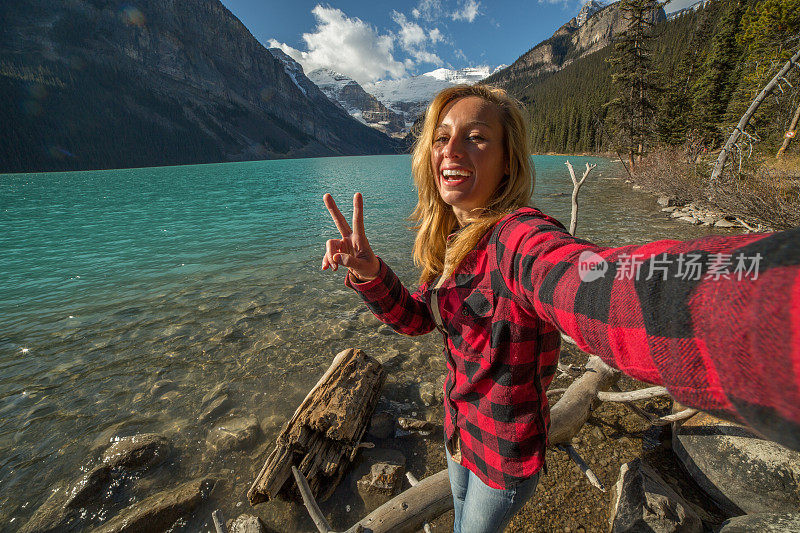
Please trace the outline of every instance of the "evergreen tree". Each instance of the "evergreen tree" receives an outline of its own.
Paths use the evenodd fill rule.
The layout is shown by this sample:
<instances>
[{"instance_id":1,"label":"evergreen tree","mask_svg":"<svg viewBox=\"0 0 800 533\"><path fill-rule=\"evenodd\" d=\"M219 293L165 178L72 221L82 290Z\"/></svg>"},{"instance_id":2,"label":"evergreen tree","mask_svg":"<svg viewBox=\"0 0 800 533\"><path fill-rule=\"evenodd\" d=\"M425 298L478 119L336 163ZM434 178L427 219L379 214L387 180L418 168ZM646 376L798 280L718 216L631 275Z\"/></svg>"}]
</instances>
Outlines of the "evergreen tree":
<instances>
[{"instance_id":1,"label":"evergreen tree","mask_svg":"<svg viewBox=\"0 0 800 533\"><path fill-rule=\"evenodd\" d=\"M631 167L645 154L654 131L652 120L653 110L654 72L650 47L653 36L653 14L659 7L655 0L621 0L620 8L629 26L615 40L613 54L609 61L613 69L612 80L618 95L608 103L612 121L612 130L616 138L616 145L627 153Z\"/></svg>"},{"instance_id":2,"label":"evergreen tree","mask_svg":"<svg viewBox=\"0 0 800 533\"><path fill-rule=\"evenodd\" d=\"M702 67L702 74L697 80L692 90L694 97L695 126L700 135L715 145L720 141L719 124L726 110L732 91L732 75L737 66L740 53L736 38L743 5L737 0L725 0L726 5L712 38L711 47Z\"/></svg>"}]
</instances>

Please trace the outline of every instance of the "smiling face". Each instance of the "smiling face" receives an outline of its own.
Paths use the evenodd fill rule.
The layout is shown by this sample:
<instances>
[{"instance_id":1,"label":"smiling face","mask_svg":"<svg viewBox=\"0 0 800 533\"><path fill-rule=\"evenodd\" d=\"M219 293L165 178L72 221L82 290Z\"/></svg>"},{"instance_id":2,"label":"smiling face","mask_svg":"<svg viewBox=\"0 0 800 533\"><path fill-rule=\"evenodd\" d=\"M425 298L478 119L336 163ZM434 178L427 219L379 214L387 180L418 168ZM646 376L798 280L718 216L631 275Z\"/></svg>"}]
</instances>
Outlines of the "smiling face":
<instances>
[{"instance_id":1,"label":"smiling face","mask_svg":"<svg viewBox=\"0 0 800 533\"><path fill-rule=\"evenodd\" d=\"M498 108L493 104L477 96L469 96L450 102L442 111L434 133L431 154L431 163L439 193L444 202L451 206L460 224L464 225L469 214L475 210L486 206L503 178L508 172L508 162L505 152L504 132Z\"/></svg>"}]
</instances>

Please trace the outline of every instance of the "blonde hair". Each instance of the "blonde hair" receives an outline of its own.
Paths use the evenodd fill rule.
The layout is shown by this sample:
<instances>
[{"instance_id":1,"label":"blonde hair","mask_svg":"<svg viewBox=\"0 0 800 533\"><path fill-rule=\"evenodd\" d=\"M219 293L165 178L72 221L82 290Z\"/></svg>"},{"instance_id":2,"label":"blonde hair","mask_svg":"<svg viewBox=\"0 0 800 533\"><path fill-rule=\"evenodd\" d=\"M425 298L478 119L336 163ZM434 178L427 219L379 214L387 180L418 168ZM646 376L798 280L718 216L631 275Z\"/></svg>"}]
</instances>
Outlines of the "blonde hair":
<instances>
[{"instance_id":1,"label":"blonde hair","mask_svg":"<svg viewBox=\"0 0 800 533\"><path fill-rule=\"evenodd\" d=\"M535 183L535 172L529 156L527 128L520 106L504 90L486 85L458 85L443 90L433 100L427 109L421 130L415 142L412 154L412 171L418 194L418 202L411 216L417 234L413 251L414 264L421 267L420 283L431 281L440 274L448 278L488 230L507 214L529 203ZM431 164L431 155L434 133L444 108L452 102L469 96L475 96L495 105L498 109L503 130L505 155L508 162L509 175L505 176L485 207L448 245L447 238L459 225L451 207L441 199L436 185L435 172Z\"/></svg>"}]
</instances>

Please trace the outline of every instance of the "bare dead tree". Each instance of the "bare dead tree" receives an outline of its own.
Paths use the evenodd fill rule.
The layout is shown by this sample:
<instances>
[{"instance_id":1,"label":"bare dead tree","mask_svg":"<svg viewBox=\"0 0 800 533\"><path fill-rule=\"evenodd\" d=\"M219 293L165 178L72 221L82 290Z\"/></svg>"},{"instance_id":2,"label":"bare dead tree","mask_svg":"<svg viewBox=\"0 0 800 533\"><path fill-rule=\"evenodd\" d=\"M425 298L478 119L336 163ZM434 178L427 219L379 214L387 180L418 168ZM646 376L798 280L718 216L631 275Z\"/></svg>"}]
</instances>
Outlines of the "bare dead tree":
<instances>
[{"instance_id":1,"label":"bare dead tree","mask_svg":"<svg viewBox=\"0 0 800 533\"><path fill-rule=\"evenodd\" d=\"M578 197L580 189L583 185L592 169L598 165L586 163L586 169L581 179L579 181L577 178L573 167L569 161L566 161L565 164L569 171L573 183L572 200L572 205L570 227L570 234L574 235L577 225L578 203Z\"/></svg>"},{"instance_id":2,"label":"bare dead tree","mask_svg":"<svg viewBox=\"0 0 800 533\"><path fill-rule=\"evenodd\" d=\"M751 118L762 102L780 82L793 66L800 66L800 49L798 49L777 74L773 77L756 97L751 104L734 129L719 155L716 162L709 181L711 185L718 179L724 167L729 154L738 142Z\"/></svg>"},{"instance_id":3,"label":"bare dead tree","mask_svg":"<svg viewBox=\"0 0 800 533\"><path fill-rule=\"evenodd\" d=\"M779 159L790 143L793 137L789 135L789 132L792 132L792 136L796 131L797 125L800 118L800 105L798 105L786 135L781 146L778 151L776 155L776 159Z\"/></svg>"}]
</instances>

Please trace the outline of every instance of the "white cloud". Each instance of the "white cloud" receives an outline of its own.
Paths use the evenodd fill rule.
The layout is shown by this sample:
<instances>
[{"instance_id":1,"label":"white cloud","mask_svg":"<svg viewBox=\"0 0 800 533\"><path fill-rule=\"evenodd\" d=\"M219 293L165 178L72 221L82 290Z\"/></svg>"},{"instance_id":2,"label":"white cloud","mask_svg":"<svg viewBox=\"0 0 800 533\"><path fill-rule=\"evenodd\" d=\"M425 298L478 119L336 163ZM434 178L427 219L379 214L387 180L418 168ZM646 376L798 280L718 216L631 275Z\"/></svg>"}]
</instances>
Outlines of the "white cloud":
<instances>
[{"instance_id":1,"label":"white cloud","mask_svg":"<svg viewBox=\"0 0 800 533\"><path fill-rule=\"evenodd\" d=\"M427 42L430 40L433 44L442 39L441 32L437 29L433 32L427 33L421 26L414 22L407 19L405 15L394 11L392 14L393 21L401 27L398 35L400 44L405 52L412 56L417 63L430 63L439 66L443 64L442 60L434 53L427 49Z\"/></svg>"},{"instance_id":2,"label":"white cloud","mask_svg":"<svg viewBox=\"0 0 800 533\"><path fill-rule=\"evenodd\" d=\"M318 24L312 33L305 33L302 37L306 44L308 51L301 51L272 39L268 42L271 47L278 47L301 64L306 72L325 67L349 76L360 83L365 83L387 77L395 78L404 76L409 68L414 67L411 60L398 61L393 57L395 38L392 34L381 35L370 25L358 18L349 18L339 9L317 5L312 11ZM414 34L409 34L409 39L414 39Z\"/></svg>"},{"instance_id":3,"label":"white cloud","mask_svg":"<svg viewBox=\"0 0 800 533\"><path fill-rule=\"evenodd\" d=\"M444 11L443 9L441 0L420 0L416 8L412 9L412 15L415 18L420 18L425 21L431 22L439 18Z\"/></svg>"},{"instance_id":4,"label":"white cloud","mask_svg":"<svg viewBox=\"0 0 800 533\"><path fill-rule=\"evenodd\" d=\"M408 20L403 14L393 11L392 16L393 21L400 26L399 36L402 44L405 49L421 46L428 38L421 26Z\"/></svg>"},{"instance_id":5,"label":"white cloud","mask_svg":"<svg viewBox=\"0 0 800 533\"><path fill-rule=\"evenodd\" d=\"M435 28L429 32L428 36L431 42L431 43L436 44L436 43L444 41L444 38L441 32L438 28Z\"/></svg>"},{"instance_id":6,"label":"white cloud","mask_svg":"<svg viewBox=\"0 0 800 533\"><path fill-rule=\"evenodd\" d=\"M473 22L479 13L480 1L474 0L464 0L461 9L454 11L451 15L452 20L456 21L460 20L464 20L469 22Z\"/></svg>"}]
</instances>

